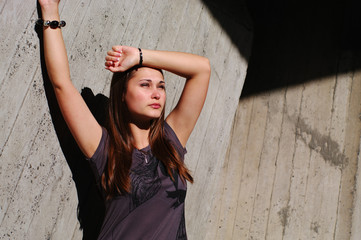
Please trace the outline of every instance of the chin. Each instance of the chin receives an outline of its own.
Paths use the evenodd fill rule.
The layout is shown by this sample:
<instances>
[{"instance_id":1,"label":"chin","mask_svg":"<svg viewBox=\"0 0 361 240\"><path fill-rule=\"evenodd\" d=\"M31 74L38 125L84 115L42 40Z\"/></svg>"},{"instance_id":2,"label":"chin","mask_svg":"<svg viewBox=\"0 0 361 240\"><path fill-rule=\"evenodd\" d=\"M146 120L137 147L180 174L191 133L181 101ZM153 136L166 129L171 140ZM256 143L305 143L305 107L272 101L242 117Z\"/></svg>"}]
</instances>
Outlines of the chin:
<instances>
[{"instance_id":1,"label":"chin","mask_svg":"<svg viewBox=\"0 0 361 240\"><path fill-rule=\"evenodd\" d=\"M147 121L157 119L161 117L162 113L162 111L145 111L141 113L138 113L132 114L134 119L137 119L143 121Z\"/></svg>"},{"instance_id":2,"label":"chin","mask_svg":"<svg viewBox=\"0 0 361 240\"><path fill-rule=\"evenodd\" d=\"M155 115L149 116L152 120L155 119L157 119L161 117L161 114L159 114Z\"/></svg>"},{"instance_id":3,"label":"chin","mask_svg":"<svg viewBox=\"0 0 361 240\"><path fill-rule=\"evenodd\" d=\"M157 119L161 117L161 114L149 114L141 116L141 118L148 120L153 120Z\"/></svg>"},{"instance_id":4,"label":"chin","mask_svg":"<svg viewBox=\"0 0 361 240\"><path fill-rule=\"evenodd\" d=\"M153 111L148 114L149 117L154 118L159 118L161 115L162 111L161 110L159 111Z\"/></svg>"}]
</instances>

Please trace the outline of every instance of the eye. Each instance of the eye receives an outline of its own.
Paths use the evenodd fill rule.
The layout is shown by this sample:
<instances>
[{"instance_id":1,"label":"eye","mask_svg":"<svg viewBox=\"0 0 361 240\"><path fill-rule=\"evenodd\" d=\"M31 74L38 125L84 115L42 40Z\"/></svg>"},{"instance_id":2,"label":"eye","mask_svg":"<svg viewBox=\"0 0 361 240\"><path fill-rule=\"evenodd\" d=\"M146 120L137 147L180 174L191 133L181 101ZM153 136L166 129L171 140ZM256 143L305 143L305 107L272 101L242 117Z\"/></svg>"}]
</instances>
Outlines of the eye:
<instances>
[{"instance_id":1,"label":"eye","mask_svg":"<svg viewBox=\"0 0 361 240\"><path fill-rule=\"evenodd\" d=\"M165 90L165 85L164 84L162 85L157 86L161 89Z\"/></svg>"},{"instance_id":2,"label":"eye","mask_svg":"<svg viewBox=\"0 0 361 240\"><path fill-rule=\"evenodd\" d=\"M141 83L140 86L143 87L149 87L149 83L145 82L146 83Z\"/></svg>"}]
</instances>

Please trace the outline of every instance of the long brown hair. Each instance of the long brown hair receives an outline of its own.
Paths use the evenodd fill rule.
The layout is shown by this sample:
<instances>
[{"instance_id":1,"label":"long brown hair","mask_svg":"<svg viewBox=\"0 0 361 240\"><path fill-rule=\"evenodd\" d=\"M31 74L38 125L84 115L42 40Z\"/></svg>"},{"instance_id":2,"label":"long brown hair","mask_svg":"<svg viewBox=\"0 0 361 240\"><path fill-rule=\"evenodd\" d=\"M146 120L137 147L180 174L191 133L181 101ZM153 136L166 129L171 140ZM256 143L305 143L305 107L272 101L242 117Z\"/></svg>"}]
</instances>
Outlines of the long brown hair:
<instances>
[{"instance_id":1,"label":"long brown hair","mask_svg":"<svg viewBox=\"0 0 361 240\"><path fill-rule=\"evenodd\" d=\"M117 195L131 192L130 171L132 160L132 153L134 149L133 138L129 126L130 121L128 108L124 99L129 79L133 76L138 67L134 67L124 72L119 72L113 74L110 90L108 112L108 121L107 128L109 136L108 157L108 161L101 179L102 187L104 188L107 198L110 199ZM175 148L164 136L164 121L165 110L163 109L160 117L151 121L149 137L149 143L153 154L157 159L163 163L167 172L173 181L176 171L182 180L193 183L193 179L189 171L184 164L181 158Z\"/></svg>"}]
</instances>

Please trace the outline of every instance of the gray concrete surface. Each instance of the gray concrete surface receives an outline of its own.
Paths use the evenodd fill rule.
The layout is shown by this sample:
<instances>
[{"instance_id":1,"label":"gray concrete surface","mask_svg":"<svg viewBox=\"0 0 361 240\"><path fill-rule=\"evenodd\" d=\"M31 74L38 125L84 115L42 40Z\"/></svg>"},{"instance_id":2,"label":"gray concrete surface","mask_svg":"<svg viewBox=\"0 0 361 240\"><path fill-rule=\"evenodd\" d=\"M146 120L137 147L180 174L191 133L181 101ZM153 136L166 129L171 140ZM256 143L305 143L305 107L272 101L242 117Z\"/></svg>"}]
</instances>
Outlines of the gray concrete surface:
<instances>
[{"instance_id":1,"label":"gray concrete surface","mask_svg":"<svg viewBox=\"0 0 361 240\"><path fill-rule=\"evenodd\" d=\"M222 167L222 173L219 177L218 195L212 205L212 215L208 221L213 223L212 231L208 232L209 239L359 239L360 218L358 164L359 158L360 130L361 90L360 71L350 72L310 82L301 86L285 88L242 99L238 107L232 132L232 136L226 160Z\"/></svg>"}]
</instances>

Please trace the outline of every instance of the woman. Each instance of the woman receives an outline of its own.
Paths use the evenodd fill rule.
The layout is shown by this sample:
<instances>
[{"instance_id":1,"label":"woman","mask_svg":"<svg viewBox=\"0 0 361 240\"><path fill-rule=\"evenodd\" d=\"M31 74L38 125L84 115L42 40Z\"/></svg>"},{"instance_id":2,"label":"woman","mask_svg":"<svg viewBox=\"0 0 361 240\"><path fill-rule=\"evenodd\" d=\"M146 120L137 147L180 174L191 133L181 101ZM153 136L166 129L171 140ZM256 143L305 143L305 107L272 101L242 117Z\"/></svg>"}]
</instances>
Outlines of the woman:
<instances>
[{"instance_id":1,"label":"woman","mask_svg":"<svg viewBox=\"0 0 361 240\"><path fill-rule=\"evenodd\" d=\"M105 68L114 73L109 98L108 121L106 128L101 127L93 116L79 93L71 82L65 46L62 37L61 28L65 24L60 22L58 10L59 0L39 0L44 24L44 52L47 69L63 116L76 142L93 167L104 197L106 208L105 218L98 239L186 239L184 216L184 201L186 189L186 181L193 181L192 177L183 162L186 144L199 116L206 97L210 75L210 66L207 58L187 53L147 50L126 46L114 46L106 55ZM164 111L166 95L162 69L186 78L184 89L178 103L168 116L164 120Z\"/></svg>"}]
</instances>

